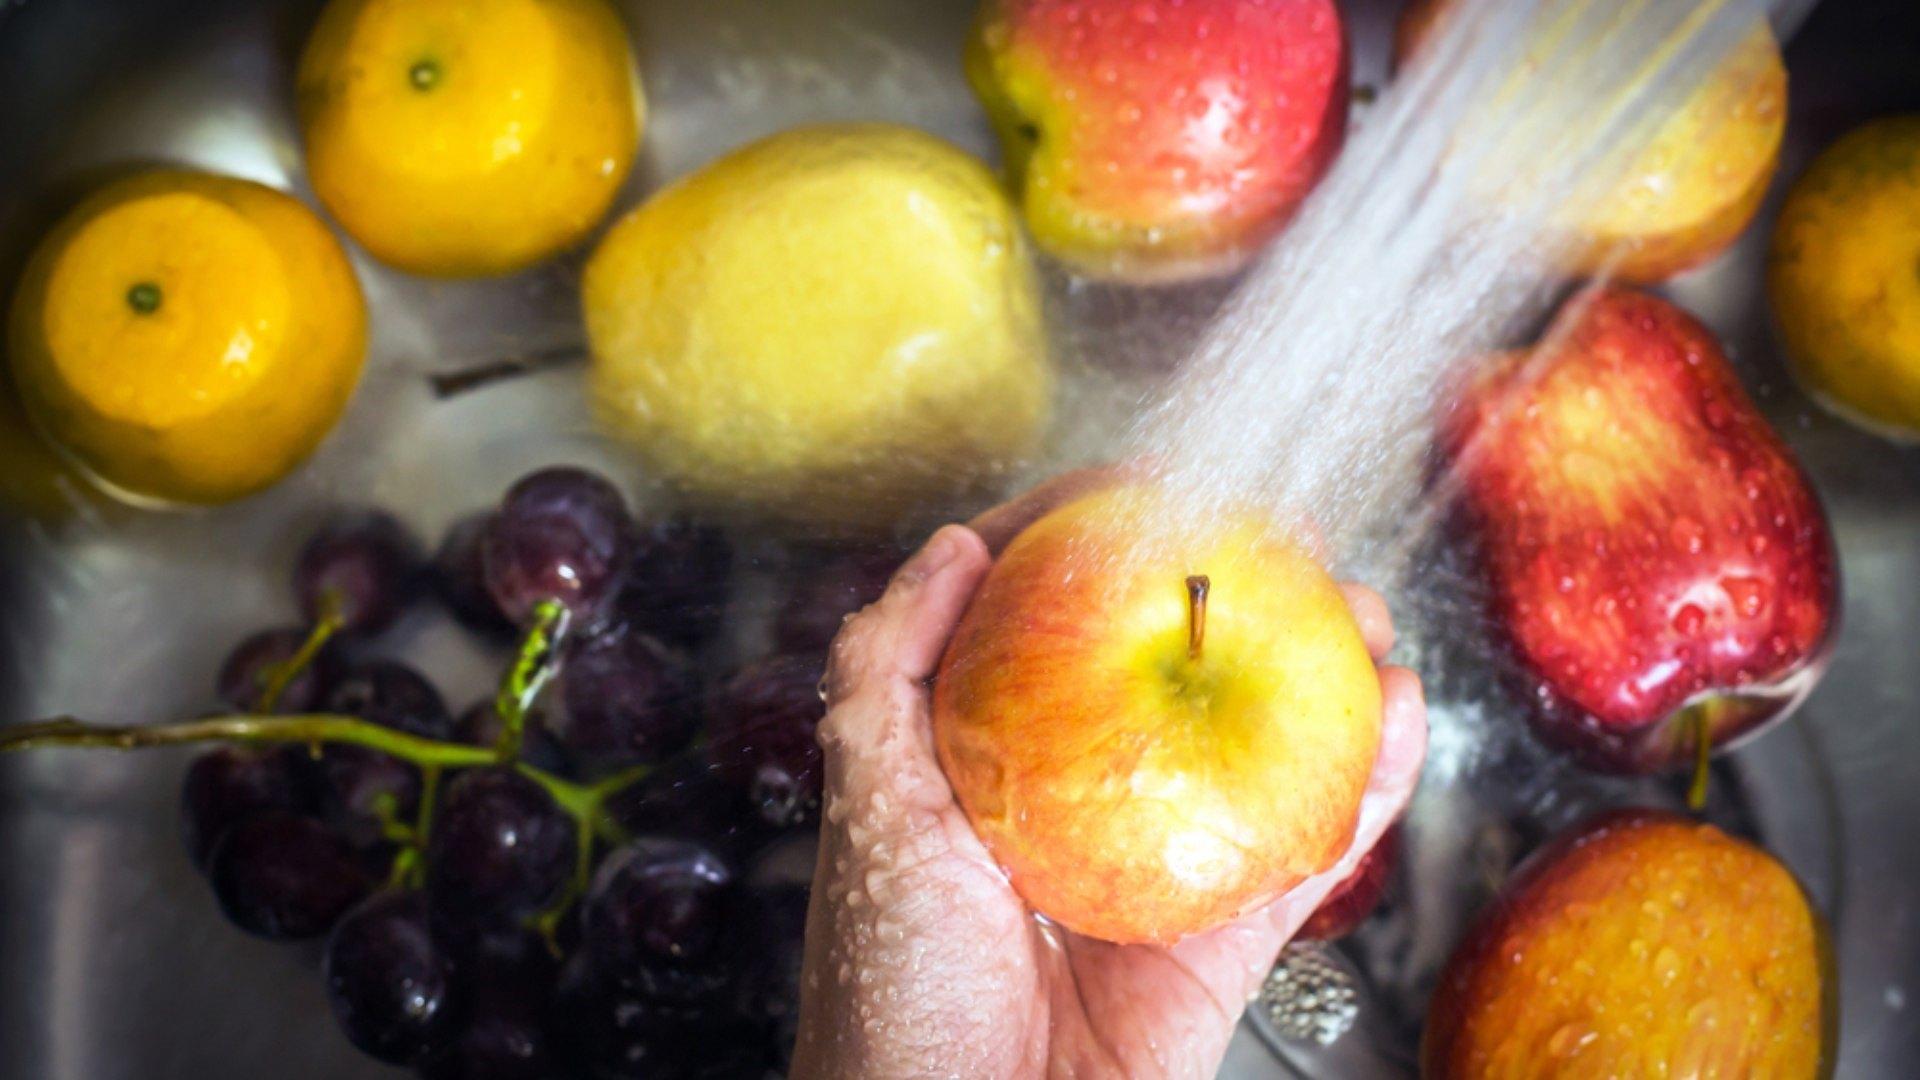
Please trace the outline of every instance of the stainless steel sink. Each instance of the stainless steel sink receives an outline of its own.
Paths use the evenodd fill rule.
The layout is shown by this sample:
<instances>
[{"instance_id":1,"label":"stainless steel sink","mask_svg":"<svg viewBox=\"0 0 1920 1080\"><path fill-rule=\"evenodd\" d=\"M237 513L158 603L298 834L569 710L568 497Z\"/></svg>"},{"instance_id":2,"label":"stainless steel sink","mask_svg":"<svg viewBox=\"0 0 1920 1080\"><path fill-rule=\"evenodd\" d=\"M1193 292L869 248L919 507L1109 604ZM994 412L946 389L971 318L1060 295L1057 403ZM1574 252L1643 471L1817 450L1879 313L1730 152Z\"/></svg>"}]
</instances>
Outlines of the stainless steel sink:
<instances>
[{"instance_id":1,"label":"stainless steel sink","mask_svg":"<svg viewBox=\"0 0 1920 1080\"><path fill-rule=\"evenodd\" d=\"M113 719L156 718L206 705L213 664L243 631L290 618L283 582L291 545L327 502L370 500L400 507L426 533L492 498L518 470L559 458L595 463L645 489L630 461L592 436L565 371L435 401L422 374L503 354L577 345L573 258L503 282L451 285L415 281L355 258L374 309L373 367L344 429L296 479L242 507L180 515L98 514L60 528L0 521L0 718L10 722L59 711ZM174 803L182 756L45 753L0 761L0 1077L90 1080L163 1077L330 1078L394 1075L354 1053L333 1030L309 953L254 942L226 926L179 851ZM1842 988L1840 1077L1910 1077L1920 1054L1920 682L1920 453L1863 434L1813 408L1782 372L1757 285L1770 209L1733 254L1670 289L1725 336L1760 402L1807 461L1835 519L1846 579L1846 624L1826 680L1798 716L1721 764L1717 815L1762 838L1802 876L1833 921ZM290 115L290 60L316 5L225 0L16 0L0 4L0 281L8 282L50 212L96 171L131 161L171 158L305 190ZM637 0L628 4L654 115L627 202L734 144L807 120L861 118L911 122L988 155L993 141L960 76L957 54L972 0ZM1497 877L1530 837L1481 827L1498 809L1464 811L1452 784L1430 783L1414 823L1409 885L1343 957L1362 977L1360 1026L1328 1047L1267 1037L1249 1023L1228 1058L1229 1076L1409 1076L1408 1049L1431 972L1487 882L1459 872L1465 858ZM1826 0L1788 49L1795 105L1783 180L1840 131L1873 114L1920 109L1920 10L1909 0ZM1218 289L1136 295L1055 281L1052 298L1075 394L1057 456L1066 461L1096 448L1104 418L1136 401L1192 335ZM480 694L488 659L424 615L401 628L412 652L442 684ZM1589 802L1671 797L1671 786L1594 786L1540 756L1523 759L1552 814ZM1350 0L1358 84L1381 85L1392 0ZM1496 722L1468 695L1438 695L1434 724L1443 739Z\"/></svg>"}]
</instances>

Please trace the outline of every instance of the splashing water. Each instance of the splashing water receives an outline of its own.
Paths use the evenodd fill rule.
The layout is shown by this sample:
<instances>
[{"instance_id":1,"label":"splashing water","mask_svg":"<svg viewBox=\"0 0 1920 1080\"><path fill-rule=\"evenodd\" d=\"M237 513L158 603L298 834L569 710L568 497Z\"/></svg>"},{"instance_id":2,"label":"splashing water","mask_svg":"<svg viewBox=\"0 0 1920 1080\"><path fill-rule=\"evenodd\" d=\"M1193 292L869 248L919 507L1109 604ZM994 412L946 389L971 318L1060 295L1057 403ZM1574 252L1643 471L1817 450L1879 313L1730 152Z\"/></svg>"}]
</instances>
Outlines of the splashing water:
<instances>
[{"instance_id":1,"label":"splashing water","mask_svg":"<svg viewBox=\"0 0 1920 1080\"><path fill-rule=\"evenodd\" d=\"M1462 0L1392 86L1275 247L1229 300L1166 399L1140 417L1126 455L1149 461L1152 478L1176 492L1183 520L1211 520L1230 507L1259 507L1275 520L1298 523L1343 570L1386 584L1407 562L1438 499L1421 497L1433 421L1465 362L1531 331L1564 284L1579 239L1566 226L1606 192L1727 51L1770 13L1764 0ZM1772 14L1788 22L1803 12L1775 3Z\"/></svg>"}]
</instances>

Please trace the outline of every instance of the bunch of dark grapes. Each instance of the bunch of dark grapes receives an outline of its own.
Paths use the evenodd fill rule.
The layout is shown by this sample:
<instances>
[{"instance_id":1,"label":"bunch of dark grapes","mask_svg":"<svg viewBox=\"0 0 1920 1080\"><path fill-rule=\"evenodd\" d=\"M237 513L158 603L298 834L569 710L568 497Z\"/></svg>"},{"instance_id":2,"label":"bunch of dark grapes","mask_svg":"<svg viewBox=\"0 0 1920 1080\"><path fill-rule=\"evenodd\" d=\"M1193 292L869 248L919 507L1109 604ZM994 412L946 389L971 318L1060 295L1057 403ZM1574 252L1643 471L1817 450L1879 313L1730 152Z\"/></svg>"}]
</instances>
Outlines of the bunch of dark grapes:
<instances>
[{"instance_id":1,"label":"bunch of dark grapes","mask_svg":"<svg viewBox=\"0 0 1920 1080\"><path fill-rule=\"evenodd\" d=\"M735 633L734 556L724 532L683 517L636 521L615 485L584 469L555 466L521 478L496 507L454 523L430 558L393 516L369 510L337 514L300 550L292 597L307 625L263 631L242 641L219 670L218 697L234 712L335 713L449 747L507 748L505 709L526 709L515 761L432 769L370 747L340 743L218 747L191 764L182 791L182 839L231 921L272 939L326 938L321 959L328 1000L345 1035L366 1054L431 1079L765 1077L784 1070L795 1034L813 823L820 803L821 761L815 738L827 645L845 617L877 597L902 553L877 545L805 551L771 609L774 653L706 675L745 633ZM558 641L539 658L553 677L537 704L470 686L472 705L456 717L424 674L379 648L425 595L509 664L552 600L564 613Z\"/></svg>"}]
</instances>

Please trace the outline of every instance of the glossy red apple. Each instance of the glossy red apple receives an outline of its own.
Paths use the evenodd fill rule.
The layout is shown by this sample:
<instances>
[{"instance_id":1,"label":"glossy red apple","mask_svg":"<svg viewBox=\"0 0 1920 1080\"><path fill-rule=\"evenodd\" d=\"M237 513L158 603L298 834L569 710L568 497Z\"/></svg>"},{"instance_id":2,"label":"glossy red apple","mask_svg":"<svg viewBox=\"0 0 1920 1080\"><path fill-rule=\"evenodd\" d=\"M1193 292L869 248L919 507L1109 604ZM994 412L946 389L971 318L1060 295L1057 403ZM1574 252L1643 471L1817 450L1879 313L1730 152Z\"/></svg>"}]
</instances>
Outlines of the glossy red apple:
<instances>
[{"instance_id":1,"label":"glossy red apple","mask_svg":"<svg viewBox=\"0 0 1920 1080\"><path fill-rule=\"evenodd\" d=\"M1529 687L1535 731L1599 770L1632 773L1661 769L1693 757L1704 737L1718 747L1786 713L1817 681L1838 617L1836 552L1820 502L1796 459L1751 403L1712 333L1676 306L1640 292L1611 288L1585 291L1570 302L1540 348L1495 360L1464 397L1444 434L1459 486L1461 519L1479 548L1492 615Z\"/></svg>"},{"instance_id":2,"label":"glossy red apple","mask_svg":"<svg viewBox=\"0 0 1920 1080\"><path fill-rule=\"evenodd\" d=\"M1029 526L1002 554L973 600L945 656L935 685L933 727L939 761L977 834L1033 908L1071 930L1113 942L1165 944L1223 924L1332 866L1348 849L1381 736L1380 681L1342 592L1306 551L1259 515L1227 515L1191 523L1179 503L1155 489L1124 487L1079 498Z\"/></svg>"},{"instance_id":3,"label":"glossy red apple","mask_svg":"<svg viewBox=\"0 0 1920 1080\"><path fill-rule=\"evenodd\" d=\"M1329 165L1343 139L1349 99L1348 56L1341 13L1333 0L984 0L966 55L967 74L1001 137L1008 172L1037 243L1058 258L1088 275L1137 281L1187 278L1231 271L1280 230Z\"/></svg>"}]
</instances>

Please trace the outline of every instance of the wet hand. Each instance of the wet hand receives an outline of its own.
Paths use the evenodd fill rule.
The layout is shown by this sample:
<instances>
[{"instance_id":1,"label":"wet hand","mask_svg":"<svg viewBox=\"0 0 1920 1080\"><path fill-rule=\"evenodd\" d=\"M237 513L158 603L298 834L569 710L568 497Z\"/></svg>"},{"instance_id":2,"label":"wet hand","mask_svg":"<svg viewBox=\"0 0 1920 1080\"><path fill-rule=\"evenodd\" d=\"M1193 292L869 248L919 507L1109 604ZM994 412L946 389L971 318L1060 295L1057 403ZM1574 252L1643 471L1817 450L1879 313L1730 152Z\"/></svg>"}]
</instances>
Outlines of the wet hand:
<instances>
[{"instance_id":1,"label":"wet hand","mask_svg":"<svg viewBox=\"0 0 1920 1080\"><path fill-rule=\"evenodd\" d=\"M1405 668L1382 666L1383 738L1352 847L1336 866L1232 924L1167 947L1115 945L1075 935L1035 917L974 834L935 759L927 682L996 551L1047 509L1111 479L1101 473L1070 474L965 526L944 527L897 573L883 598L851 621L835 643L827 684L829 712L819 728L826 761L826 807L808 926L800 1033L791 1076L802 1079L867 1077L1212 1076L1243 1010L1284 944L1405 808L1426 750L1425 710L1417 677ZM1350 585L1347 596L1376 662L1391 648L1393 632L1384 602L1369 589Z\"/></svg>"}]
</instances>

